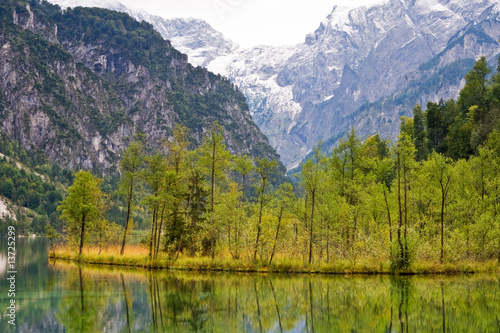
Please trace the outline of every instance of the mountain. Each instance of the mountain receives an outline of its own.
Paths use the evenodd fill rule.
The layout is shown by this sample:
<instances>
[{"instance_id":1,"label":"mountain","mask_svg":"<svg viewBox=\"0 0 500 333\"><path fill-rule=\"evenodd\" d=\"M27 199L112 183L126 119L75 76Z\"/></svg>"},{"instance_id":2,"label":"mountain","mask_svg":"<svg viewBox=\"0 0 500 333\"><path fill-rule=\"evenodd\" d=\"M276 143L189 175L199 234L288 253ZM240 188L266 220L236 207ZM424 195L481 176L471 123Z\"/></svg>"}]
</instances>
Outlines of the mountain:
<instances>
[{"instance_id":1,"label":"mountain","mask_svg":"<svg viewBox=\"0 0 500 333\"><path fill-rule=\"evenodd\" d=\"M78 8L62 11L59 7L46 2L5 0L0 5L0 119L0 131L10 138L21 142L26 149L41 151L52 161L71 168L97 169L105 172L115 170L118 156L136 132L143 132L150 143L156 146L161 138L169 139L174 124L181 124L190 128L190 139L194 145L198 145L210 124L217 121L226 129L225 140L231 152L274 159L279 157L252 120L244 96L228 79L188 63L188 58L160 36L149 23L136 21L127 14L96 8ZM124 9L118 4L116 9Z\"/></svg>"},{"instance_id":2,"label":"mountain","mask_svg":"<svg viewBox=\"0 0 500 333\"><path fill-rule=\"evenodd\" d=\"M329 149L352 125L362 138L378 132L384 137L394 137L399 130L399 118L403 115L409 116L415 103L426 104L428 100L436 101L456 97L463 84L463 77L472 67L476 59L483 55L491 62L495 62L500 50L498 42L500 4L493 0L385 0L376 5L357 7L334 7L315 32L307 35L303 43L282 47L260 46L248 49L240 47L200 20L167 20L157 16L127 10L135 19L147 21L176 47L186 53L192 63L229 77L246 96L253 119L281 156L283 162L289 169L298 165L320 139L324 142L324 148ZM100 6L109 6L104 2L100 2ZM64 0L68 5L73 0Z\"/></svg>"}]
</instances>

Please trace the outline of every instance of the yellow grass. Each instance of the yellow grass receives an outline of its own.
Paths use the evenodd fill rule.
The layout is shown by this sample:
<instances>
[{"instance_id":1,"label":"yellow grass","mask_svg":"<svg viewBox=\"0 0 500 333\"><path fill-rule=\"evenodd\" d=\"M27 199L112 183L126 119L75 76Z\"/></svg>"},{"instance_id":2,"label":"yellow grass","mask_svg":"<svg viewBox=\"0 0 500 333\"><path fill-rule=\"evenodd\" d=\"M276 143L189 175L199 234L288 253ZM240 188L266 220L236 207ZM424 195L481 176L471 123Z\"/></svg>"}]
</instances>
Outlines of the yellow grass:
<instances>
[{"instance_id":1,"label":"yellow grass","mask_svg":"<svg viewBox=\"0 0 500 333\"><path fill-rule=\"evenodd\" d=\"M149 247L139 244L126 246L124 255L120 256L120 246L116 245L103 248L100 254L98 246L85 247L81 258L75 249L65 246L58 246L55 250L55 258L51 250L48 257L53 258L73 261L90 264L113 265L150 268L173 269L191 271L213 271L246 272L312 273L335 274L446 274L469 273L500 273L500 267L497 260L493 260L481 262L475 261L462 261L454 263L439 263L438 261L420 260L415 261L409 269L395 272L391 271L389 262L384 260L376 261L368 259L361 259L354 263L347 260L336 260L330 263L319 262L308 265L301 259L289 259L287 254L278 255L271 265L261 261L253 262L250 255L245 256L241 259L234 259L228 254L222 254L213 259L209 257L196 256L192 257L181 254L175 258L170 257L164 253L160 253L155 260L150 260L148 254Z\"/></svg>"}]
</instances>

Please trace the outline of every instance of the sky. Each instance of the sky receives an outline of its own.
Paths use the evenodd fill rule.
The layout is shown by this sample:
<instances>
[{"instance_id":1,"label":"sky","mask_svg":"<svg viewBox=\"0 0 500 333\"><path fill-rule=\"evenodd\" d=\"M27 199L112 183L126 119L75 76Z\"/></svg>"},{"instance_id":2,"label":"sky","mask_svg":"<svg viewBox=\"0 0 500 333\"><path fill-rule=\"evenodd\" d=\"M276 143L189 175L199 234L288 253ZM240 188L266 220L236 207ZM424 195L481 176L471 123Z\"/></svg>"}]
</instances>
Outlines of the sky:
<instances>
[{"instance_id":1,"label":"sky","mask_svg":"<svg viewBox=\"0 0 500 333\"><path fill-rule=\"evenodd\" d=\"M306 34L313 32L318 28L320 23L332 10L335 5L348 6L353 7L383 2L385 0L139 0L117 0L128 7L143 10L165 18L192 17L206 20L212 27L221 32L227 37L244 47L260 45L282 45L298 43L304 41Z\"/></svg>"}]
</instances>

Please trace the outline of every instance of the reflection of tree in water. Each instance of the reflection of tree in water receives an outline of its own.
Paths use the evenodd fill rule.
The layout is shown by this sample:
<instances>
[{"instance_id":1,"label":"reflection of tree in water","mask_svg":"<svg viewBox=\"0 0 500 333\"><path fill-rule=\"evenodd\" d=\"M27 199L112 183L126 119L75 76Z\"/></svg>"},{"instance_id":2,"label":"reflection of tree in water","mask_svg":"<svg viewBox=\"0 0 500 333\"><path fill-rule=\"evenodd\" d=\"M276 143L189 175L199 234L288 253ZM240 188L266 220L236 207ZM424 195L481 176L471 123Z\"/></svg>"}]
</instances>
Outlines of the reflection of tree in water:
<instances>
[{"instance_id":1,"label":"reflection of tree in water","mask_svg":"<svg viewBox=\"0 0 500 333\"><path fill-rule=\"evenodd\" d=\"M86 269L72 266L65 275L63 289L74 292L63 292L57 317L68 332L92 332L105 330L111 332L133 332L137 331L156 332L287 332L291 331L324 332L361 332L365 331L382 332L454 332L458 330L469 331L498 331L497 317L500 312L500 289L498 279L484 279L473 277L388 277L332 276L233 274L202 274L191 272L140 271L135 273L117 272L90 272ZM114 326L108 325L114 321Z\"/></svg>"},{"instance_id":2,"label":"reflection of tree in water","mask_svg":"<svg viewBox=\"0 0 500 333\"><path fill-rule=\"evenodd\" d=\"M99 312L104 305L103 302L104 297L92 297L89 295L85 295L86 284L92 284L92 281L84 281L84 279L81 266L80 266L75 274L71 274L65 281L66 286L62 286L70 290L80 290L76 293L72 292L68 292L61 300L57 317L64 326L68 332L95 332L101 328L95 325L98 323ZM87 288L92 288L93 292L103 292L103 291L95 288L95 286L88 286Z\"/></svg>"},{"instance_id":3,"label":"reflection of tree in water","mask_svg":"<svg viewBox=\"0 0 500 333\"><path fill-rule=\"evenodd\" d=\"M102 331L117 332L129 332L134 331L135 317L135 310L141 314L141 302L133 302L137 295L133 295L124 274L110 273L82 266L55 263L53 271L61 273L63 278L59 278L56 286L49 278L47 287L58 291L61 295L55 314L60 323L64 326L67 332L98 332ZM132 308L133 303L138 309Z\"/></svg>"},{"instance_id":4,"label":"reflection of tree in water","mask_svg":"<svg viewBox=\"0 0 500 333\"><path fill-rule=\"evenodd\" d=\"M409 323L408 312L410 311L409 306L410 299L412 296L412 284L408 278L400 277L392 277L391 280L391 285L393 297L393 303L395 303L397 307L399 326L400 332L404 333L409 331ZM393 306L391 306L391 321L390 326L392 332L393 324Z\"/></svg>"},{"instance_id":5,"label":"reflection of tree in water","mask_svg":"<svg viewBox=\"0 0 500 333\"><path fill-rule=\"evenodd\" d=\"M131 319L131 316L129 308L132 308L132 302L129 303L129 298L123 275L124 274L120 273L120 276L122 284L122 288L124 297L124 301L126 309L127 330L130 333L131 331L131 327L133 319L133 316Z\"/></svg>"},{"instance_id":6,"label":"reflection of tree in water","mask_svg":"<svg viewBox=\"0 0 500 333\"><path fill-rule=\"evenodd\" d=\"M212 299L215 292L212 281L188 281L169 275L168 276L157 274L153 272L149 276L148 296L150 300L150 305L152 317L152 329L159 332L168 331L173 328L183 331L192 332L205 331L205 326L209 318L208 313L217 311L213 307Z\"/></svg>"}]
</instances>

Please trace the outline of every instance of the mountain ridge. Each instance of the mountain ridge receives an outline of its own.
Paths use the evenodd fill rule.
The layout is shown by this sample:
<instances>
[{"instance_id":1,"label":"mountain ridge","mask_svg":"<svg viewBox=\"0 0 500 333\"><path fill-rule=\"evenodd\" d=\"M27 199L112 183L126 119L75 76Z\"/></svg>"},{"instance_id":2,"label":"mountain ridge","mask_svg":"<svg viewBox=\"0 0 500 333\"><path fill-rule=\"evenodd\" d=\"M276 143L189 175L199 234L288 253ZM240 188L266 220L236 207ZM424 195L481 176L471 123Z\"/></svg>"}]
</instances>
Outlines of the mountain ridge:
<instances>
[{"instance_id":1,"label":"mountain ridge","mask_svg":"<svg viewBox=\"0 0 500 333\"><path fill-rule=\"evenodd\" d=\"M116 170L116 160L134 134L139 131L145 133L147 140L157 145L161 138L170 138L174 124L182 124L190 128L192 145L198 145L210 124L217 120L226 130L226 141L230 151L275 159L279 158L252 120L243 95L227 79L199 67L193 67L188 63L187 56L176 50L155 31L150 24L137 22L128 15L103 9L90 9L78 8L61 12L59 7L36 1L27 2L9 0L1 5L0 18L5 26L0 35L1 90L0 107L2 122L1 130L11 138L20 141L28 149L40 149L52 161L71 168L97 169L103 172Z\"/></svg>"},{"instance_id":2,"label":"mountain ridge","mask_svg":"<svg viewBox=\"0 0 500 333\"><path fill-rule=\"evenodd\" d=\"M498 4L490 0L478 0L467 2L455 0L387 0L374 5L352 8L335 6L314 32L306 35L303 44L279 47L259 46L245 50L204 25L204 35L196 34L198 28L191 26L182 32L169 33L167 28L161 35L188 55L192 62L229 77L246 96L252 116L289 169L299 164L318 142L341 136L352 125L362 138L378 132L384 137L391 137L396 132L387 130L389 124L398 124L400 115L411 115L411 106L387 104L384 110L377 109L381 116L370 113L367 118L380 119L375 122L383 127L360 125L369 119L360 120L355 116L372 103L399 95L406 89L423 84L414 81L420 79L437 86L415 100L423 104L438 97L445 99L455 97L462 86L464 70L472 69L471 61L485 55L491 62L500 51L495 30L499 32ZM168 26L170 21L159 17L142 17L156 27ZM447 73L446 88L429 78ZM210 43L203 42L207 35L219 41ZM454 71L446 66L456 63ZM198 25L198 21L190 21L192 25ZM464 64L471 67L462 68Z\"/></svg>"}]
</instances>

